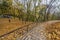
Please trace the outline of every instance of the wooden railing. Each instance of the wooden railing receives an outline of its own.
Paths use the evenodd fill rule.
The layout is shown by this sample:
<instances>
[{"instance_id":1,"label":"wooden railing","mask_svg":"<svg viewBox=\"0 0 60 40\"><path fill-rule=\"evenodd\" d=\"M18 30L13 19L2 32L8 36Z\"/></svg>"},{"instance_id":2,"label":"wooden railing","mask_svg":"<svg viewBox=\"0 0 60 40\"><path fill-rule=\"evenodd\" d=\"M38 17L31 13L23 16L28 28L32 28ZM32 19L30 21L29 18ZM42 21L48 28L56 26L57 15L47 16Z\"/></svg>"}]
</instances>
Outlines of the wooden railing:
<instances>
[{"instance_id":1,"label":"wooden railing","mask_svg":"<svg viewBox=\"0 0 60 40\"><path fill-rule=\"evenodd\" d=\"M36 23L33 23L26 25L22 27L16 29L12 31L2 35L0 35L0 40L15 40L19 37L20 37L26 33L28 33L28 31L30 31L33 27L34 29L34 25L36 25Z\"/></svg>"}]
</instances>

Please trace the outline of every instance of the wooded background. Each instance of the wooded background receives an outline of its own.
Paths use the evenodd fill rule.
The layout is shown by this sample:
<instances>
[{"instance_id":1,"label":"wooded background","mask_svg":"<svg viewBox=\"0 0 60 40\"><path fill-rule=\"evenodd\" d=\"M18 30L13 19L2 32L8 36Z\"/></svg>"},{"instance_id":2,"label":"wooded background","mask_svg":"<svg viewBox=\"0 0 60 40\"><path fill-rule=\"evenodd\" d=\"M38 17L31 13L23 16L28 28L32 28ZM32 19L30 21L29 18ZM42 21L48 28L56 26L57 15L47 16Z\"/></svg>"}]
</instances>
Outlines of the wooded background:
<instances>
[{"instance_id":1,"label":"wooded background","mask_svg":"<svg viewBox=\"0 0 60 40\"><path fill-rule=\"evenodd\" d=\"M60 9L60 5L59 0L50 0L48 3L48 0L44 0L47 1L43 4L42 5L42 0L0 0L0 17L1 15L6 16L7 14L8 19L9 17L8 16L12 16L13 18L17 18L16 17L20 19L18 20L27 21L40 22L44 21L55 20L60 20L60 11L59 13ZM59 2L59 6L58 4ZM57 12L57 10L58 10L58 11Z\"/></svg>"}]
</instances>

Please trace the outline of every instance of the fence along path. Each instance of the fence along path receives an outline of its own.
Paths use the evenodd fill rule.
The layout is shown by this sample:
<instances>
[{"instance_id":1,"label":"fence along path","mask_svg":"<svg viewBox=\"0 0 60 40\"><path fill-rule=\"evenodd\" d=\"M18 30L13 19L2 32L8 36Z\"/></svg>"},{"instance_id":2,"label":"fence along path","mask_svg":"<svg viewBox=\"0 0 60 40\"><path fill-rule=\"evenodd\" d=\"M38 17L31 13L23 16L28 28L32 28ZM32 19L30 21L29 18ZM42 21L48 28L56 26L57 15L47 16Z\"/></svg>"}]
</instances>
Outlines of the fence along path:
<instances>
[{"instance_id":1,"label":"fence along path","mask_svg":"<svg viewBox=\"0 0 60 40\"><path fill-rule=\"evenodd\" d=\"M12 31L2 35L0 35L0 40L15 40L20 37L27 33L29 32L27 31L29 31L35 27L34 25L36 25L36 23L33 23L26 25L22 27L16 29Z\"/></svg>"}]
</instances>

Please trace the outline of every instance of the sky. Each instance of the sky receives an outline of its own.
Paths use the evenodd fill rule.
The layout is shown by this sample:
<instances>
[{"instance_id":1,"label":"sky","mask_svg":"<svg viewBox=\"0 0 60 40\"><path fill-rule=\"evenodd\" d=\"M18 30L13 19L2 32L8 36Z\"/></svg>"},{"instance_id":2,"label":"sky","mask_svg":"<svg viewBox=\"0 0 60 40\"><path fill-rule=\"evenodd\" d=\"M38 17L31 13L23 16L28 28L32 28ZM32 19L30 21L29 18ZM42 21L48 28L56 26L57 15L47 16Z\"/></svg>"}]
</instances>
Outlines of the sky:
<instances>
[{"instance_id":1,"label":"sky","mask_svg":"<svg viewBox=\"0 0 60 40\"><path fill-rule=\"evenodd\" d=\"M52 14L55 10L55 12L60 12L60 0L55 0L57 1L52 4L55 8L52 8L51 10ZM46 0L42 0L42 4L46 4L46 1L47 1L47 4L49 4L50 0ZM58 6L58 7L57 8L57 6ZM53 9L53 10L52 11L52 9Z\"/></svg>"},{"instance_id":2,"label":"sky","mask_svg":"<svg viewBox=\"0 0 60 40\"><path fill-rule=\"evenodd\" d=\"M49 4L50 0L42 0L42 4L47 4L45 3Z\"/></svg>"},{"instance_id":3,"label":"sky","mask_svg":"<svg viewBox=\"0 0 60 40\"><path fill-rule=\"evenodd\" d=\"M60 8L58 8L56 6L60 5L60 0L56 0L57 1L52 4L54 6L56 7L54 10L54 11L57 11L60 10ZM49 4L50 1L52 0L42 0L41 4L45 4L46 5L46 3ZM19 0L22 4L23 0ZM33 7L33 3L32 3L32 7ZM25 0L24 0L25 1ZM38 2L37 2L38 3ZM38 4L37 4L38 5ZM59 7L60 7L60 6Z\"/></svg>"}]
</instances>

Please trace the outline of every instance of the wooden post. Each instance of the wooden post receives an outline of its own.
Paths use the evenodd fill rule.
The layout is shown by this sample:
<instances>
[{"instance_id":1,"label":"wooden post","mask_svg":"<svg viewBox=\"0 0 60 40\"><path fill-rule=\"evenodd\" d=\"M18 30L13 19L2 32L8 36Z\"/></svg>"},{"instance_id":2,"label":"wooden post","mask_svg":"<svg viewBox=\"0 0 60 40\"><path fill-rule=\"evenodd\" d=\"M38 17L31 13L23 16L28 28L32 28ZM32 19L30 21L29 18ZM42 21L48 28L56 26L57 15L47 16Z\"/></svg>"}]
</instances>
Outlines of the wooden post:
<instances>
[{"instance_id":1,"label":"wooden post","mask_svg":"<svg viewBox=\"0 0 60 40\"><path fill-rule=\"evenodd\" d=\"M27 27L27 33L28 31L28 25Z\"/></svg>"}]
</instances>

